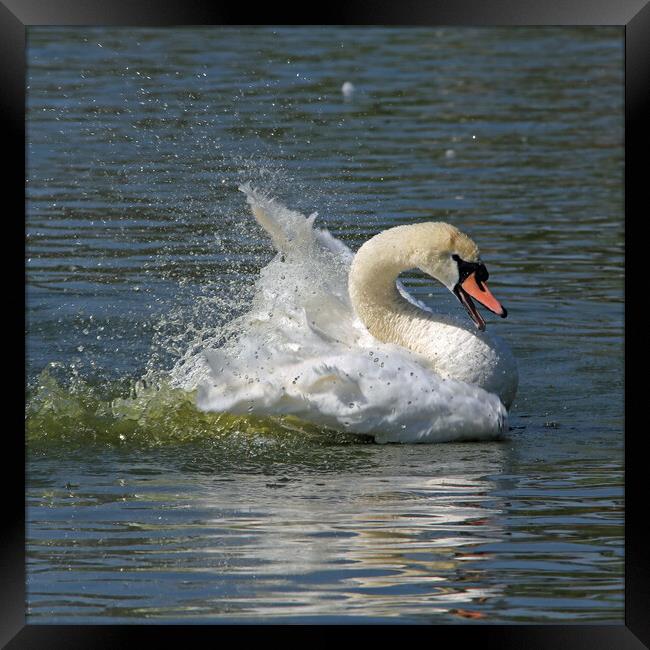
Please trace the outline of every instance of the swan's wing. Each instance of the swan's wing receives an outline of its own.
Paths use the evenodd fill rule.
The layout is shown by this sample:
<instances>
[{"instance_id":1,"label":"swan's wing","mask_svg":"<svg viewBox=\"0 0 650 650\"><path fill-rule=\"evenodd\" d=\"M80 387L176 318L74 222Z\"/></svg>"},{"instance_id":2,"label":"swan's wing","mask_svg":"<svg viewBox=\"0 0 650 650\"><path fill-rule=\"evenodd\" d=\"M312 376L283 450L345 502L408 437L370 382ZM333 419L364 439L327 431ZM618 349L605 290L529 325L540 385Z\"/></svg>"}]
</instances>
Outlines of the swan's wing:
<instances>
[{"instance_id":1,"label":"swan's wing","mask_svg":"<svg viewBox=\"0 0 650 650\"><path fill-rule=\"evenodd\" d=\"M224 380L224 385L237 386L237 377L250 375L255 368L288 368L304 359L318 359L330 354L332 345L354 346L364 332L357 321L349 300L347 281L352 255L349 249L326 231L313 229L314 216L307 218L247 185L240 186L257 220L268 233L280 254L261 270L255 286L254 297L244 313L221 328L219 340L228 342L220 351L208 351L208 357L214 360L226 353L230 362L223 367L237 374ZM203 354L185 358L172 371L173 383L187 389L193 389L204 380L209 372L208 363Z\"/></svg>"},{"instance_id":2,"label":"swan's wing","mask_svg":"<svg viewBox=\"0 0 650 650\"><path fill-rule=\"evenodd\" d=\"M270 236L276 250L285 254L294 252L298 249L305 249L309 243L316 244L324 249L351 261L353 253L344 243L334 237L325 229L314 228L314 222L318 213L314 213L307 217L296 211L292 211L275 199L252 187L250 183L244 183L238 189L245 194L254 216L257 221Z\"/></svg>"},{"instance_id":3,"label":"swan's wing","mask_svg":"<svg viewBox=\"0 0 650 650\"><path fill-rule=\"evenodd\" d=\"M304 335L307 339L315 332L324 339L352 342L357 330L353 325L355 316L350 303L347 284L349 270L353 254L347 246L335 238L325 229L320 230L313 227L315 213L307 218L298 212L290 210L276 200L253 188L247 183L238 188L244 193L256 219L269 235L275 247L281 254L261 271L257 289L260 317L265 318L265 313L279 314L295 322L304 322L305 328L293 333L298 340ZM282 331L290 339L293 328L283 326Z\"/></svg>"},{"instance_id":4,"label":"swan's wing","mask_svg":"<svg viewBox=\"0 0 650 650\"><path fill-rule=\"evenodd\" d=\"M240 185L239 190L246 194L247 201L257 222L263 227L270 237L276 250L282 253L288 253L302 239L311 239L312 223L300 213L288 209L273 198L254 188L248 183Z\"/></svg>"}]
</instances>

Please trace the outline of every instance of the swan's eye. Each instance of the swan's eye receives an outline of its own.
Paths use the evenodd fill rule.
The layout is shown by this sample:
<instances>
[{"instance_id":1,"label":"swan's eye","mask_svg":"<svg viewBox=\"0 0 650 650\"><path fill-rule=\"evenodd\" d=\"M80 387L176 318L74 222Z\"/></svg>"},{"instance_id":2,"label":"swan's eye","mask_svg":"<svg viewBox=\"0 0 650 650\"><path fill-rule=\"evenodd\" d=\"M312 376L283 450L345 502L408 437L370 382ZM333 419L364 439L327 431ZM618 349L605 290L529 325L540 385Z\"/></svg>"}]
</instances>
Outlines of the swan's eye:
<instances>
[{"instance_id":1,"label":"swan's eye","mask_svg":"<svg viewBox=\"0 0 650 650\"><path fill-rule=\"evenodd\" d=\"M483 265L477 263L464 261L459 255L453 253L452 258L457 263L459 272L459 282L462 284L469 275L476 272L476 277L479 281L483 279L483 272L485 275L485 281L487 278L487 271Z\"/></svg>"}]
</instances>

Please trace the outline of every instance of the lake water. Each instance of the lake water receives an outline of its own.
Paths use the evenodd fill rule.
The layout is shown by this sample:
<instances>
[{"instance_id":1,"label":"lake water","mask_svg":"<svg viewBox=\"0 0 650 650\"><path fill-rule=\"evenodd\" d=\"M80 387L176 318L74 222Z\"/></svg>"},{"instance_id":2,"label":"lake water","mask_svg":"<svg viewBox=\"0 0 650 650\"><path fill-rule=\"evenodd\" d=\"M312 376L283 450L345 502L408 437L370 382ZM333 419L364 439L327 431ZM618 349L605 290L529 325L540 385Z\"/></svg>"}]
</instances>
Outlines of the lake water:
<instances>
[{"instance_id":1,"label":"lake water","mask_svg":"<svg viewBox=\"0 0 650 650\"><path fill-rule=\"evenodd\" d=\"M210 622L623 622L623 29L614 28L330 28L156 28L28 28L27 337L27 610L29 623ZM508 320L489 317L488 328L509 342L519 363L520 385L504 442L427 445L378 445L343 434L291 427L280 421L200 413L192 395L168 387L164 378L174 363L247 306L257 274L275 255L236 186L247 179L319 222L354 249L385 227L427 220L448 220L473 236L491 273L490 287L509 310ZM410 292L444 312L462 309L450 293L419 273L403 278ZM340 89L347 80L356 90L348 97Z\"/></svg>"}]
</instances>

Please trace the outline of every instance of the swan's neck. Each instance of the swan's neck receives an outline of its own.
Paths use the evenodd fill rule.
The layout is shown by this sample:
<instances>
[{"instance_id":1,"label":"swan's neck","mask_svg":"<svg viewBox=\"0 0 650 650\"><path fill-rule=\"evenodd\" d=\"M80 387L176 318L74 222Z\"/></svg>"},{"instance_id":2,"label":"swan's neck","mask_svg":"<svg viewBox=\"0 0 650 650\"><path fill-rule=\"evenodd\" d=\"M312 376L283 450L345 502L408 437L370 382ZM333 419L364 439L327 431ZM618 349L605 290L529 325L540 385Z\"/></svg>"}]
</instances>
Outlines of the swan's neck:
<instances>
[{"instance_id":1,"label":"swan's neck","mask_svg":"<svg viewBox=\"0 0 650 650\"><path fill-rule=\"evenodd\" d=\"M442 261L443 254L427 247L425 260L421 235L430 233L420 233L416 224L412 226L400 226L386 230L368 241L359 249L352 263L349 276L349 293L355 312L373 336L381 341L395 343L419 352L417 342L408 330L414 319L428 319L428 314L403 298L396 287L396 279L402 271L420 267L433 277L437 277L436 268Z\"/></svg>"}]
</instances>

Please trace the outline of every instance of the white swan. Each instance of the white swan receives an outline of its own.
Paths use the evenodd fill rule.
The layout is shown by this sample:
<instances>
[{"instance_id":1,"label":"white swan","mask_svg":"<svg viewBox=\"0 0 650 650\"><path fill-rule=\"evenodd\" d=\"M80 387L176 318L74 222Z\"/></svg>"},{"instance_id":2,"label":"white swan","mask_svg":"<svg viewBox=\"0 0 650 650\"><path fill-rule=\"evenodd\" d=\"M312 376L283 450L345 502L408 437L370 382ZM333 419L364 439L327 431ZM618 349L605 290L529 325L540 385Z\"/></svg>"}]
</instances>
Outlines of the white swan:
<instances>
[{"instance_id":1,"label":"white swan","mask_svg":"<svg viewBox=\"0 0 650 650\"><path fill-rule=\"evenodd\" d=\"M206 366L183 373L199 386L197 405L204 410L271 416L292 415L318 425L373 436L377 442L432 442L499 438L507 429L507 411L516 393L518 377L513 355L501 340L484 333L485 323L474 306L470 295L503 318L507 313L486 286L487 273L474 243L454 227L440 222L393 227L368 240L355 255L340 241L313 226L316 214L306 218L246 185L241 186L256 218L270 236L279 254L262 270L251 309L229 325L233 336L225 346L205 352ZM408 294L396 279L400 272L417 267L437 279L454 292L474 320L436 314Z\"/></svg>"}]
</instances>

